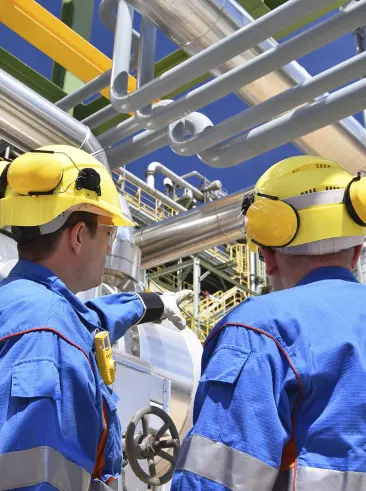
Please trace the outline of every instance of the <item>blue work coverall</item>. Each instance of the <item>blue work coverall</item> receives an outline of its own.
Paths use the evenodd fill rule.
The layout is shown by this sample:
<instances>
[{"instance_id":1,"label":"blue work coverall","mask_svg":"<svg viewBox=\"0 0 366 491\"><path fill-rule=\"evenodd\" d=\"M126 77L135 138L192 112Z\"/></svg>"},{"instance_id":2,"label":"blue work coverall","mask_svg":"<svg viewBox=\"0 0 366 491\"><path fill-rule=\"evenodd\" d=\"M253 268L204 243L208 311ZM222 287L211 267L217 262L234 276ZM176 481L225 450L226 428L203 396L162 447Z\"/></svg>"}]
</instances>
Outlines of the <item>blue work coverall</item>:
<instances>
[{"instance_id":1,"label":"blue work coverall","mask_svg":"<svg viewBox=\"0 0 366 491\"><path fill-rule=\"evenodd\" d=\"M174 475L171 491L201 490L212 491L365 491L366 485L366 286L358 283L351 272L339 267L326 267L315 270L302 279L294 288L247 300L225 317L215 328L205 343L201 378L194 406L194 425L183 443Z\"/></svg>"},{"instance_id":2,"label":"blue work coverall","mask_svg":"<svg viewBox=\"0 0 366 491\"><path fill-rule=\"evenodd\" d=\"M127 329L146 317L146 306L136 293L123 293L97 298L84 304L49 270L35 263L21 260L0 285L0 490L23 489L30 491L47 491L57 489L75 491L87 491L92 481L107 482L120 475L122 467L121 430L116 410L116 397L101 379L93 354L95 330L100 329L108 330L112 343L124 335Z\"/></svg>"}]
</instances>

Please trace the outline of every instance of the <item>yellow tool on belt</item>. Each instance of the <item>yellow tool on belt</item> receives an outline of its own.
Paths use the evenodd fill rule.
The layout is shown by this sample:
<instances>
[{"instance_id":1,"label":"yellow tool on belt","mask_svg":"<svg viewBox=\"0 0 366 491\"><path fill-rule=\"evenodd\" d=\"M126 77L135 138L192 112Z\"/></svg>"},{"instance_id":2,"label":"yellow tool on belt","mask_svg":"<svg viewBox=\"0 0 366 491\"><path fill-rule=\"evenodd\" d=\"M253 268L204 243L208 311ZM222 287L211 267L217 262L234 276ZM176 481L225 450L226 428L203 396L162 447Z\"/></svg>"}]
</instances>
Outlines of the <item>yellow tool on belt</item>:
<instances>
[{"instance_id":1,"label":"yellow tool on belt","mask_svg":"<svg viewBox=\"0 0 366 491\"><path fill-rule=\"evenodd\" d=\"M95 336L95 344L97 363L100 374L103 380L106 385L110 385L114 382L115 378L116 370L116 363L113 358L112 346L111 348L109 333L106 331L99 331Z\"/></svg>"}]
</instances>

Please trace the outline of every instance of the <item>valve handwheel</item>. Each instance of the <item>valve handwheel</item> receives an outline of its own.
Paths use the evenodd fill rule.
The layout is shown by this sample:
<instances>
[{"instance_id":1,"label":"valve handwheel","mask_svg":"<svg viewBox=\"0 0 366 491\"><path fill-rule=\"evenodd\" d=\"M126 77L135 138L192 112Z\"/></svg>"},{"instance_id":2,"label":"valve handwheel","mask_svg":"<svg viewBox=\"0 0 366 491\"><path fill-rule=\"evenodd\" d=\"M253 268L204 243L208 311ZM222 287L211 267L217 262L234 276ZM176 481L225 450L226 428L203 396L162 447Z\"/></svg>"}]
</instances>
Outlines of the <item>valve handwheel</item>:
<instances>
[{"instance_id":1,"label":"valve handwheel","mask_svg":"<svg viewBox=\"0 0 366 491\"><path fill-rule=\"evenodd\" d=\"M125 451L130 465L133 471L141 481L152 486L160 486L167 483L172 477L179 451L180 443L178 431L173 421L167 413L158 407L154 406L149 406L136 413L127 427L125 435ZM167 472L158 478L156 475L156 468L155 457L159 457L169 462L170 466ZM148 415L154 415L161 419L163 423L159 430L155 431L149 428ZM148 465L149 473L145 472L138 461L146 458ZM140 421L142 426L142 432L136 433L136 429ZM165 449L173 449L173 454L168 453ZM163 436L169 431L170 435L169 439Z\"/></svg>"}]
</instances>

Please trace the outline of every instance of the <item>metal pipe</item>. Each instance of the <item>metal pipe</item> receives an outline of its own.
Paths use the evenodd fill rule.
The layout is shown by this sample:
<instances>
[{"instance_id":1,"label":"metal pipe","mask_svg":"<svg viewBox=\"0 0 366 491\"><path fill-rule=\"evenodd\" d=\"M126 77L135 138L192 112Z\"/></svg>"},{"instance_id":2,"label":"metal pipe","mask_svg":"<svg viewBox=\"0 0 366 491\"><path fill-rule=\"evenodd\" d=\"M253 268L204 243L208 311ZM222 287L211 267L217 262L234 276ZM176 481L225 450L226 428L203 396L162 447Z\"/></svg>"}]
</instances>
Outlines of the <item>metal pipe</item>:
<instances>
[{"instance_id":1,"label":"metal pipe","mask_svg":"<svg viewBox=\"0 0 366 491\"><path fill-rule=\"evenodd\" d=\"M116 18L115 11L118 7L118 0L101 0L99 7L99 16L103 24L113 33L115 32L116 22ZM134 70L136 67L138 59L138 54L140 39L140 35L137 31L133 29L131 42L132 46L132 55L130 61L130 70Z\"/></svg>"},{"instance_id":2,"label":"metal pipe","mask_svg":"<svg viewBox=\"0 0 366 491\"><path fill-rule=\"evenodd\" d=\"M130 0L131 4L147 16L172 40L191 56L201 52L206 48L215 45L244 26L255 23L252 17L234 0L202 0L195 2L188 0L183 0L172 2L165 0ZM365 129L354 117L350 117L304 136L293 142L302 151L309 154L317 154L346 166L361 155L366 165L366 156L364 150ZM238 96L250 105L256 105L296 85L311 79L311 75L297 62L291 62L280 69L263 77L236 91ZM236 67L243 65L261 53L277 46L277 42L273 39L267 39L254 48L246 51L232 59L215 67L211 72L215 77Z\"/></svg>"},{"instance_id":3,"label":"metal pipe","mask_svg":"<svg viewBox=\"0 0 366 491\"><path fill-rule=\"evenodd\" d=\"M67 111L96 93L108 86L110 81L111 73L111 69L110 69L82 86L80 88L69 94L55 103L56 106L65 111Z\"/></svg>"},{"instance_id":4,"label":"metal pipe","mask_svg":"<svg viewBox=\"0 0 366 491\"><path fill-rule=\"evenodd\" d=\"M366 26L364 26L356 29L353 34L354 36L356 48L356 53L359 54L364 53L366 50ZM364 109L363 114L363 120L364 126L366 129L366 109ZM363 74L363 77L366 77L366 67Z\"/></svg>"},{"instance_id":5,"label":"metal pipe","mask_svg":"<svg viewBox=\"0 0 366 491\"><path fill-rule=\"evenodd\" d=\"M366 107L366 79L362 79L333 93L314 103L291 112L252 130L248 133L235 139L200 153L199 157L206 163L215 167L229 167L279 146L301 136L312 132L330 123L355 113L361 107ZM366 151L366 137L362 153L353 161L349 161L344 167L349 173L354 174L364 168L365 164L364 160Z\"/></svg>"},{"instance_id":6,"label":"metal pipe","mask_svg":"<svg viewBox=\"0 0 366 491\"><path fill-rule=\"evenodd\" d=\"M250 193L249 188L234 194L186 212L151 225L135 232L135 242L142 250L142 260L141 267L145 270L161 264L198 253L224 243L230 243L243 238L243 234L240 228L243 224L241 213L242 200L245 195Z\"/></svg>"},{"instance_id":7,"label":"metal pipe","mask_svg":"<svg viewBox=\"0 0 366 491\"><path fill-rule=\"evenodd\" d=\"M113 60L110 91L110 100L112 105L117 109L119 99L127 95L129 71L130 69L130 64L131 42L133 30L133 8L123 0L119 0L118 7L115 34L113 54Z\"/></svg>"},{"instance_id":8,"label":"metal pipe","mask_svg":"<svg viewBox=\"0 0 366 491\"><path fill-rule=\"evenodd\" d=\"M321 95L337 87L341 86L358 78L365 72L366 52L365 52L319 74L299 85L273 97L234 116L208 129L189 138L183 137L177 133L177 125L171 125L169 133L169 144L173 151L180 155L194 155L234 136L272 119Z\"/></svg>"},{"instance_id":9,"label":"metal pipe","mask_svg":"<svg viewBox=\"0 0 366 491\"><path fill-rule=\"evenodd\" d=\"M143 129L143 126L140 121L135 115L127 120L122 122L118 124L114 127L101 134L98 138L99 141L104 148L132 135L138 131ZM167 99L158 102L154 107L165 106L171 103L172 101ZM113 108L114 115L118 114ZM108 108L112 108L112 106L108 106Z\"/></svg>"},{"instance_id":10,"label":"metal pipe","mask_svg":"<svg viewBox=\"0 0 366 491\"><path fill-rule=\"evenodd\" d=\"M167 130L165 129L155 132L147 130L134 136L130 139L117 146L106 150L106 152L111 169L123 166L147 155L167 145L168 141Z\"/></svg>"},{"instance_id":11,"label":"metal pipe","mask_svg":"<svg viewBox=\"0 0 366 491\"><path fill-rule=\"evenodd\" d=\"M120 174L121 178L125 177L136 186L161 201L165 205L169 207L178 212L183 212L188 210L178 203L177 203L156 189L151 187L146 183L130 172L124 167L121 168L116 170L118 174Z\"/></svg>"},{"instance_id":12,"label":"metal pipe","mask_svg":"<svg viewBox=\"0 0 366 491\"><path fill-rule=\"evenodd\" d=\"M183 179L175 173L160 163L158 162L153 162L148 165L146 173L147 181L148 185L155 188L155 176L157 172L169 178L176 184L183 189L186 188L192 191L194 197L200 201L204 201L205 197L204 193L202 192L187 181Z\"/></svg>"},{"instance_id":13,"label":"metal pipe","mask_svg":"<svg viewBox=\"0 0 366 491\"><path fill-rule=\"evenodd\" d=\"M50 144L67 144L77 146L90 153L99 152L95 156L109 169L105 153L97 140L91 132L89 128L84 125L4 71L0 69L0 137L7 141L16 148L25 151Z\"/></svg>"},{"instance_id":14,"label":"metal pipe","mask_svg":"<svg viewBox=\"0 0 366 491\"><path fill-rule=\"evenodd\" d=\"M234 91L257 80L296 59L344 35L366 21L366 0L362 0L350 6L335 16L327 19L270 50L263 53L241 66L235 68L229 72L222 75L193 90L164 109L160 108L154 110L150 117L145 119L145 127L149 129L158 129L165 127L168 123L172 123L193 110L197 110Z\"/></svg>"},{"instance_id":15,"label":"metal pipe","mask_svg":"<svg viewBox=\"0 0 366 491\"><path fill-rule=\"evenodd\" d=\"M114 108L112 105L108 105L103 108L93 114L92 114L83 120L82 119L82 123L86 125L90 128L92 129L108 121L114 117L119 114Z\"/></svg>"},{"instance_id":16,"label":"metal pipe","mask_svg":"<svg viewBox=\"0 0 366 491\"><path fill-rule=\"evenodd\" d=\"M106 148L120 140L128 137L134 134L138 131L142 129L140 124L136 117L132 117L128 119L119 123L114 127L110 129L98 136L98 140L102 146L102 147Z\"/></svg>"},{"instance_id":17,"label":"metal pipe","mask_svg":"<svg viewBox=\"0 0 366 491\"><path fill-rule=\"evenodd\" d=\"M173 68L139 90L116 101L116 109L122 112L133 112L143 107L216 67L222 63L251 48L271 36L292 25L299 19L327 5L331 4L333 0L290 0L290 1L262 17L254 24L244 27L213 46L209 47L198 55ZM150 9L146 5L145 0L132 0L131 3L145 16L155 20ZM197 4L198 18L204 16L204 9ZM180 22L177 17L176 23L178 30ZM174 4L174 10L180 7ZM213 19L211 28L215 27ZM178 2L183 4L187 2Z\"/></svg>"},{"instance_id":18,"label":"metal pipe","mask_svg":"<svg viewBox=\"0 0 366 491\"><path fill-rule=\"evenodd\" d=\"M137 85L138 89L154 79L154 74L156 50L156 41L157 27L148 19L143 16L141 24L141 40L139 48L137 80ZM152 106L151 103L146 106L137 110L136 115L138 120L139 113L142 116L146 114L150 116L152 111Z\"/></svg>"}]
</instances>

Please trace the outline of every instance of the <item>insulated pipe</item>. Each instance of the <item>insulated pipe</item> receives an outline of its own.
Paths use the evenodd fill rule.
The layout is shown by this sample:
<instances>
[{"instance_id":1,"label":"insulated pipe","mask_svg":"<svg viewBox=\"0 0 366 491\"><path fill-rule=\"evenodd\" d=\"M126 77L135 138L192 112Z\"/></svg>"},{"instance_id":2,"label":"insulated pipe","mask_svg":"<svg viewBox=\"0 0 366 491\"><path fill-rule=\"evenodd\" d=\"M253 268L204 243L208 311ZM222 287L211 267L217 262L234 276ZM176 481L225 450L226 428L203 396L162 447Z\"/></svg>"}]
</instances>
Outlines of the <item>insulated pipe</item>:
<instances>
[{"instance_id":1,"label":"insulated pipe","mask_svg":"<svg viewBox=\"0 0 366 491\"><path fill-rule=\"evenodd\" d=\"M173 151L182 156L194 155L236 135L272 119L321 95L335 88L350 82L360 77L365 73L366 59L366 51L319 74L299 85L285 92L265 101L221 122L203 132L194 135L190 138L183 137L178 133L179 125L171 125L169 133L169 144Z\"/></svg>"},{"instance_id":2,"label":"insulated pipe","mask_svg":"<svg viewBox=\"0 0 366 491\"><path fill-rule=\"evenodd\" d=\"M0 137L7 141L12 145L25 152L35 148L51 144L67 144L77 146L90 153L96 153L96 158L109 168L105 153L97 140L88 128L4 71L0 69Z\"/></svg>"},{"instance_id":3,"label":"insulated pipe","mask_svg":"<svg viewBox=\"0 0 366 491\"><path fill-rule=\"evenodd\" d=\"M264 16L255 23L244 27L213 46L209 47L195 57L190 59L171 69L140 89L130 94L119 94L120 98L114 97L112 103L118 111L128 113L133 112L145 106L211 70L215 68L222 63L251 48L266 39L292 25L298 20L334 2L334 0L291 0ZM150 9L146 0L131 0L131 4L144 15L155 21L157 16L155 8ZM197 24L207 21L200 19L206 14L201 2L194 2ZM172 19L172 27L174 24L178 30L181 26L179 15L176 19ZM184 2L173 2L173 9L184 8ZM214 28L217 19L212 18L210 29ZM125 49L122 45L120 49Z\"/></svg>"},{"instance_id":4,"label":"insulated pipe","mask_svg":"<svg viewBox=\"0 0 366 491\"><path fill-rule=\"evenodd\" d=\"M333 93L318 101L289 113L252 130L248 133L229 142L222 144L200 153L199 157L206 163L215 167L229 167L270 150L301 136L312 132L334 121L355 113L362 107L366 107L366 79L363 79ZM355 160L349 161L347 165L342 166L353 175L365 167L366 141L365 137L363 150Z\"/></svg>"},{"instance_id":5,"label":"insulated pipe","mask_svg":"<svg viewBox=\"0 0 366 491\"><path fill-rule=\"evenodd\" d=\"M185 180L160 163L158 162L153 162L149 164L146 172L147 180L148 185L155 188L155 176L157 172L169 178L176 184L183 189L185 188L191 190L194 197L198 200L203 202L205 199L205 194Z\"/></svg>"},{"instance_id":6,"label":"insulated pipe","mask_svg":"<svg viewBox=\"0 0 366 491\"><path fill-rule=\"evenodd\" d=\"M159 129L177 120L192 111L197 110L225 96L234 91L255 81L294 60L344 35L358 27L362 23L366 23L366 0L362 0L350 6L335 16L327 19L321 23L278 45L274 48L263 53L249 61L191 91L183 97L164 108L155 109L149 118L145 118L145 127L149 129Z\"/></svg>"},{"instance_id":7,"label":"insulated pipe","mask_svg":"<svg viewBox=\"0 0 366 491\"><path fill-rule=\"evenodd\" d=\"M111 103L103 108L93 114L92 114L83 120L82 119L82 123L86 125L90 128L92 129L108 121L114 117L119 114L113 107Z\"/></svg>"},{"instance_id":8,"label":"insulated pipe","mask_svg":"<svg viewBox=\"0 0 366 491\"><path fill-rule=\"evenodd\" d=\"M136 118L137 117L130 117L130 118L117 124L116 126L108 130L97 137L99 142L103 148L106 148L120 140L129 137L137 132L142 129L140 124Z\"/></svg>"},{"instance_id":9,"label":"insulated pipe","mask_svg":"<svg viewBox=\"0 0 366 491\"><path fill-rule=\"evenodd\" d=\"M106 152L111 169L112 169L126 165L155 151L167 145L168 141L167 130L165 129L156 132L147 130L134 136L130 139L117 146L106 150Z\"/></svg>"},{"instance_id":10,"label":"insulated pipe","mask_svg":"<svg viewBox=\"0 0 366 491\"><path fill-rule=\"evenodd\" d=\"M142 252L142 258L141 269L148 269L167 262L176 260L225 243L230 243L236 240L244 238L241 228L243 224L243 218L241 214L242 198L251 191L247 189L213 202L156 223L135 232L135 242Z\"/></svg>"},{"instance_id":11,"label":"insulated pipe","mask_svg":"<svg viewBox=\"0 0 366 491\"><path fill-rule=\"evenodd\" d=\"M99 141L104 148L132 135L138 131L143 129L143 126L140 121L136 116L134 116L118 124L114 127L101 134L98 138ZM163 100L156 103L155 107L164 106L169 105L172 101L170 100ZM111 108L113 106L107 106Z\"/></svg>"},{"instance_id":12,"label":"insulated pipe","mask_svg":"<svg viewBox=\"0 0 366 491\"><path fill-rule=\"evenodd\" d=\"M164 194L154 188L151 187L146 183L130 172L124 167L116 170L116 172L121 176L121 180L125 177L137 187L140 188L149 194L153 196L159 200L165 205L169 207L178 212L182 212L187 211L187 209Z\"/></svg>"},{"instance_id":13,"label":"insulated pipe","mask_svg":"<svg viewBox=\"0 0 366 491\"><path fill-rule=\"evenodd\" d=\"M252 17L234 0L201 0L197 3L190 0L182 0L173 2L165 0L130 0L131 4L156 23L165 34L191 56L196 55L207 48L215 49L217 44L244 26L257 24L258 20L254 21ZM353 116L304 136L293 142L303 152L322 156L346 166L364 152L365 129ZM277 71L267 75L236 91L237 95L251 106L258 104L298 84L303 83L311 78L308 72L297 62L292 62ZM245 64L262 52L276 47L278 43L273 39L267 39L254 48L246 51L232 59L215 67L211 71L214 76L218 76L232 69ZM366 164L366 154L364 158Z\"/></svg>"},{"instance_id":14,"label":"insulated pipe","mask_svg":"<svg viewBox=\"0 0 366 491\"><path fill-rule=\"evenodd\" d=\"M74 107L96 93L108 86L110 81L111 73L111 69L110 69L82 86L80 88L69 94L55 103L56 106L66 111Z\"/></svg>"}]
</instances>

